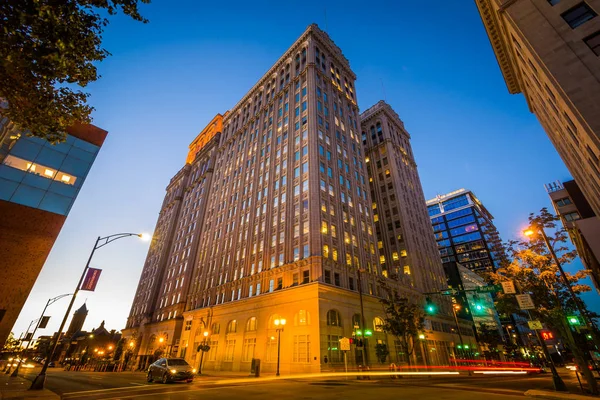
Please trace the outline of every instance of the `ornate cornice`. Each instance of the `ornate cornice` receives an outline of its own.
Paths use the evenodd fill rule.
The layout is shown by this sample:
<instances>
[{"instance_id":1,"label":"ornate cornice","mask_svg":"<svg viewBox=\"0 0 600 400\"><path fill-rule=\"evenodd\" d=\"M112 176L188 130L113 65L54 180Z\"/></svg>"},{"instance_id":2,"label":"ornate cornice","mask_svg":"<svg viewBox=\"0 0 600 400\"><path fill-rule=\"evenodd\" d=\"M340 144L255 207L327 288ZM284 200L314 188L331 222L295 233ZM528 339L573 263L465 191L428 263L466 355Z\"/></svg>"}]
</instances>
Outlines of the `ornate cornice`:
<instances>
[{"instance_id":1,"label":"ornate cornice","mask_svg":"<svg viewBox=\"0 0 600 400\"><path fill-rule=\"evenodd\" d=\"M492 0L475 0L477 6L483 23L487 33L498 63L506 82L508 90L512 94L520 93L521 89L519 84L518 75L511 60L511 54L510 45L507 45L508 39L505 35L500 25L499 15L493 7Z\"/></svg>"}]
</instances>

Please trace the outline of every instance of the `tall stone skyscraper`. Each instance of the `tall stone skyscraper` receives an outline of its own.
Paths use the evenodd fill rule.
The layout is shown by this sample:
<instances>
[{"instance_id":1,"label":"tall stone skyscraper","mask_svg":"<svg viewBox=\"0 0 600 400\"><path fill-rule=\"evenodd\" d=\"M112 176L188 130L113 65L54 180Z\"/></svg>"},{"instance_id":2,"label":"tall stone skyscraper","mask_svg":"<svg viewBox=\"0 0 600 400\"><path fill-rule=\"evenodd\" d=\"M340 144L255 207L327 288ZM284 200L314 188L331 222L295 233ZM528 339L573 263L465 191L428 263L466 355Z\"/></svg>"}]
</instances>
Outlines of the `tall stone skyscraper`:
<instances>
[{"instance_id":1,"label":"tall stone skyscraper","mask_svg":"<svg viewBox=\"0 0 600 400\"><path fill-rule=\"evenodd\" d=\"M510 94L524 93L530 110L536 115L565 164L577 182L596 215L600 215L600 19L600 0L475 0Z\"/></svg>"},{"instance_id":2,"label":"tall stone skyscraper","mask_svg":"<svg viewBox=\"0 0 600 400\"><path fill-rule=\"evenodd\" d=\"M207 199L211 191L216 151L222 129L223 116L218 114L194 140L190 145L185 165L171 180L166 189L166 193L154 232L152 242L142 272L128 320L123 336L132 338L139 356L139 364L145 365L152 360L155 351L177 351L177 345L183 322L181 317L184 311L191 280L191 274L197 263L198 244L203 228Z\"/></svg>"},{"instance_id":3,"label":"tall stone skyscraper","mask_svg":"<svg viewBox=\"0 0 600 400\"><path fill-rule=\"evenodd\" d=\"M315 25L311 25L239 102L222 117L222 128L172 180L157 226L157 238L148 255L124 337L135 340L137 360L143 365L161 353L183 357L196 367L203 360L203 369L249 371L253 359L260 359L263 372L274 372L278 361L278 337L281 332L281 372L318 372L324 367L344 365L339 339L353 336L366 338L364 351L354 346L348 353L348 362L358 364L375 362L375 344L387 344L393 362L407 362L395 338L383 332L383 311L379 300L384 294L379 282L390 274L382 270L376 241L371 198L354 83L355 76L340 49ZM447 363L455 342L450 322L442 319L430 325L427 338L438 357ZM420 288L441 286L420 272L421 256L411 254L418 284L410 285L410 279L399 285L402 295L416 302L422 301ZM207 354L199 353L200 343L211 347ZM431 226L422 233L431 238ZM419 352L416 361L427 359ZM207 170L198 169L207 162Z\"/></svg>"},{"instance_id":4,"label":"tall stone skyscraper","mask_svg":"<svg viewBox=\"0 0 600 400\"><path fill-rule=\"evenodd\" d=\"M410 143L410 137L397 113L385 102L381 101L361 114L362 138L365 151L371 191L372 204L381 265L384 275L395 274L412 286L423 292L431 292L446 287L446 279L430 223L424 195Z\"/></svg>"}]
</instances>

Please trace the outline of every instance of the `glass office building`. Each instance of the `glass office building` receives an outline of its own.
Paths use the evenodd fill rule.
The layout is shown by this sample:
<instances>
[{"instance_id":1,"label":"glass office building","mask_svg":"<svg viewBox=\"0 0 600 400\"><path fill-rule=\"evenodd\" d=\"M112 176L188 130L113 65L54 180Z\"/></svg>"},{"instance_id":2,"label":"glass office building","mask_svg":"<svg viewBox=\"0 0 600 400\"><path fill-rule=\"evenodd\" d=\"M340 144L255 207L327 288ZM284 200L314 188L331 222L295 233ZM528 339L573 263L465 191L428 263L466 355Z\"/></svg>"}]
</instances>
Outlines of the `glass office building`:
<instances>
[{"instance_id":1,"label":"glass office building","mask_svg":"<svg viewBox=\"0 0 600 400\"><path fill-rule=\"evenodd\" d=\"M71 135L67 135L66 141L55 145L39 138L22 135L17 135L6 138L0 149L0 199L30 207L66 216L70 209L88 173L100 147Z\"/></svg>"},{"instance_id":2,"label":"glass office building","mask_svg":"<svg viewBox=\"0 0 600 400\"><path fill-rule=\"evenodd\" d=\"M505 258L505 254L496 228L492 222L493 217L471 191L465 189L461 189L438 197L427 202L428 210L441 258L443 263L456 261L465 267L473 271L491 271L497 269Z\"/></svg>"},{"instance_id":3,"label":"glass office building","mask_svg":"<svg viewBox=\"0 0 600 400\"><path fill-rule=\"evenodd\" d=\"M18 316L46 260L72 206L108 133L92 125L79 124L68 129L65 142L53 145L42 139L31 137L17 129L12 122L0 115L0 288L0 343L4 343Z\"/></svg>"}]
</instances>

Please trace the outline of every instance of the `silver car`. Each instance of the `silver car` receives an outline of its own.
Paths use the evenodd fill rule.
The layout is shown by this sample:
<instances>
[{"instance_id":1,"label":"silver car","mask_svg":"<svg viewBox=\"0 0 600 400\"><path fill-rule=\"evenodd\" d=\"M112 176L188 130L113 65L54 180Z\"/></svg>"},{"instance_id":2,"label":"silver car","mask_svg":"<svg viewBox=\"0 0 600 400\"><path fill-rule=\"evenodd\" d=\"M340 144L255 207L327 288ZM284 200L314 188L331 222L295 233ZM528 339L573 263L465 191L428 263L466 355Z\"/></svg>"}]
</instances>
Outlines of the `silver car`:
<instances>
[{"instance_id":1,"label":"silver car","mask_svg":"<svg viewBox=\"0 0 600 400\"><path fill-rule=\"evenodd\" d=\"M178 358L162 358L151 364L148 370L147 379L148 382L159 381L166 384L167 383L175 381L185 381L191 383L196 372L196 369L192 368L184 359Z\"/></svg>"}]
</instances>

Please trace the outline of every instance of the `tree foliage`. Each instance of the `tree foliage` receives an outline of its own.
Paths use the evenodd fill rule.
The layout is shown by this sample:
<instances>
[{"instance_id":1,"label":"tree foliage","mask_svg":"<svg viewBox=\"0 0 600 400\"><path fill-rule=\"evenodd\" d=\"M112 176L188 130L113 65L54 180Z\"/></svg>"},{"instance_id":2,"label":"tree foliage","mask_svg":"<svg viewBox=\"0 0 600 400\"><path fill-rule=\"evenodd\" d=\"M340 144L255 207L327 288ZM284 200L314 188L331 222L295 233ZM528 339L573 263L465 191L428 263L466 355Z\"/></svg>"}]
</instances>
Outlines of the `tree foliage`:
<instances>
[{"instance_id":1,"label":"tree foliage","mask_svg":"<svg viewBox=\"0 0 600 400\"><path fill-rule=\"evenodd\" d=\"M542 235L537 232L526 240L514 241L509 242L507 248L511 260L495 272L488 275L489 279L496 284L506 281L512 280L519 292L531 295L536 308L527 312L520 310L514 294L500 294L497 299L496 309L502 314L519 314L527 319L538 320L559 334L572 350L577 361L593 391L595 391L596 384L588 369L583 353L574 343L572 334L566 320L568 314L578 314L578 308L585 310L586 317L595 318L595 314L588 311L584 302L577 298L573 299L545 242ZM538 215L530 214L529 219L530 226L535 227L534 231L545 229L549 242L561 264L565 265L573 261L577 254L567 246L567 234L564 228L557 226L558 217L543 208ZM588 275L587 271L579 271L573 274L565 273L567 280L575 293L590 291L590 287L579 282Z\"/></svg>"},{"instance_id":2,"label":"tree foliage","mask_svg":"<svg viewBox=\"0 0 600 400\"><path fill-rule=\"evenodd\" d=\"M403 351L407 356L408 361L410 365L410 357L413 353L418 334L423 329L424 313L420 305L412 303L406 298L401 297L397 291L387 286L383 286L388 296L379 300L383 306L385 314L383 328L388 333L396 337Z\"/></svg>"},{"instance_id":3,"label":"tree foliage","mask_svg":"<svg viewBox=\"0 0 600 400\"><path fill-rule=\"evenodd\" d=\"M104 60L110 53L102 47L102 32L109 22L105 15L114 16L119 10L137 21L148 22L139 14L138 3L150 3L150 0L2 0L0 4L0 24L2 38L0 42L0 99L5 102L2 114L14 122L19 129L30 131L34 135L55 143L65 139L64 131L76 122L88 123L93 108L87 104L89 94L79 90L99 78L95 63Z\"/></svg>"}]
</instances>

